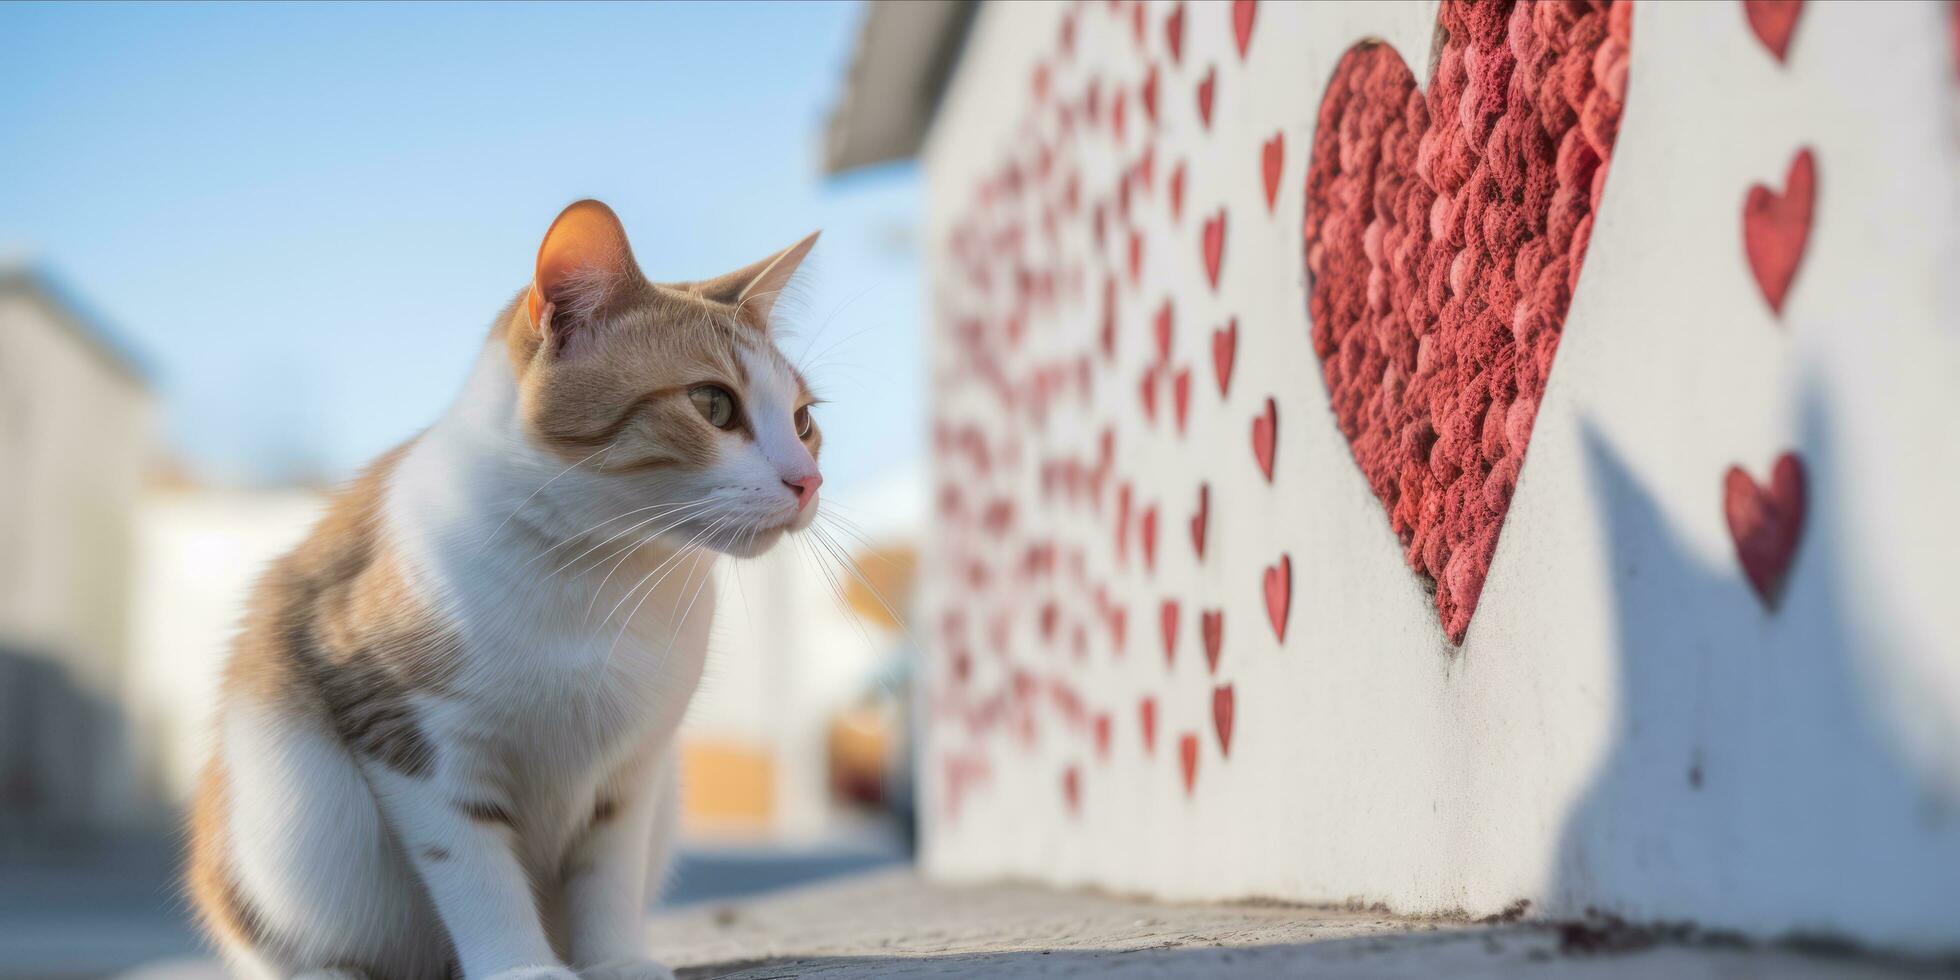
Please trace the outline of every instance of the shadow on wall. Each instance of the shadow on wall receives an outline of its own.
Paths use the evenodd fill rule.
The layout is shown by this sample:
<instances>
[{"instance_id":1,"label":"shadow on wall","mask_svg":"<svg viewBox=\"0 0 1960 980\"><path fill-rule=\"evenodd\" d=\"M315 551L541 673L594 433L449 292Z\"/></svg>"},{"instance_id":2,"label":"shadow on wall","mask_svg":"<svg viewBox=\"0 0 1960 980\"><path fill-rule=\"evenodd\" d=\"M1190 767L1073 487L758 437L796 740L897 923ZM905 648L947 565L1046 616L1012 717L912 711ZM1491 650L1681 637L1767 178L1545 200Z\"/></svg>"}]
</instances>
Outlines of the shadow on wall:
<instances>
[{"instance_id":1,"label":"shadow on wall","mask_svg":"<svg viewBox=\"0 0 1960 980\"><path fill-rule=\"evenodd\" d=\"M119 708L79 688L60 664L51 659L0 646L0 856L18 849L32 854L44 848L83 844L114 827L116 814L128 798L117 790L130 775L124 765L126 722Z\"/></svg>"},{"instance_id":2,"label":"shadow on wall","mask_svg":"<svg viewBox=\"0 0 1960 980\"><path fill-rule=\"evenodd\" d=\"M1960 945L1960 804L1951 788L1953 773L1916 773L1905 759L1875 683L1888 629L1850 608L1854 568L1845 561L1844 463L1834 443L1823 398L1813 382L1803 395L1799 446L1808 482L1805 527L1776 612L1759 603L1730 552L1712 566L1673 529L1655 499L1595 430L1585 434L1590 472L1607 515L1610 571L1617 600L1617 711L1613 748L1563 828L1553 894L1556 914L1593 908L1639 921L1691 919L1704 926L1758 933L1855 934L1932 950ZM1767 479L1768 453L1741 463L1758 479ZM1710 474L1706 506L1721 507L1720 473Z\"/></svg>"}]
</instances>

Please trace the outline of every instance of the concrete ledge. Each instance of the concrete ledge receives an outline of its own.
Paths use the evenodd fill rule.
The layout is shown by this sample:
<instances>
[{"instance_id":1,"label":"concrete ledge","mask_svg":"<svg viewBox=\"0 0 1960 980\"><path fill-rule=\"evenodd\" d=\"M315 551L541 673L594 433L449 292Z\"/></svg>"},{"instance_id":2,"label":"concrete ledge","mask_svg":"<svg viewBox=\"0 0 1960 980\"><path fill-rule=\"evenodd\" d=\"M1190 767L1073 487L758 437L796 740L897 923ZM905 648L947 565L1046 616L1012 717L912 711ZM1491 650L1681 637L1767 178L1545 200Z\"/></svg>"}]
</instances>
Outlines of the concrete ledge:
<instances>
[{"instance_id":1,"label":"concrete ledge","mask_svg":"<svg viewBox=\"0 0 1960 980\"><path fill-rule=\"evenodd\" d=\"M1749 977L1789 978L1926 976L1944 973L1934 964L1893 963L1850 955L1820 955L1783 947L1758 947L1627 928L1407 920L1364 911L1268 905L1167 905L1018 885L952 888L927 884L909 870L877 873L738 903L711 903L655 918L650 928L651 948L686 980L782 980L786 978L1039 977L1068 976L1162 978L1209 977L1504 978L1519 976L1688 980Z\"/></svg>"}]
</instances>

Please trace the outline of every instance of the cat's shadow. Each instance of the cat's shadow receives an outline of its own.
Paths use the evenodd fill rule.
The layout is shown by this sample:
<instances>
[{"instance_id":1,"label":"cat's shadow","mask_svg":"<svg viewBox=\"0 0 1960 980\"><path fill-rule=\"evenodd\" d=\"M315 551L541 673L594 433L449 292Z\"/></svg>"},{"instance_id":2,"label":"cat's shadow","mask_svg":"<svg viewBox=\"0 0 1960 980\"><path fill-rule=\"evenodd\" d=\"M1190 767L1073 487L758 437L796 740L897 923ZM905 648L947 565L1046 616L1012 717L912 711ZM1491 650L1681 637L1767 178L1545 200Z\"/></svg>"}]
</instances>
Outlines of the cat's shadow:
<instances>
[{"instance_id":1,"label":"cat's shadow","mask_svg":"<svg viewBox=\"0 0 1960 980\"><path fill-rule=\"evenodd\" d=\"M1805 528L1777 610L1768 611L1749 588L1731 551L1715 564L1685 542L1650 492L1596 429L1584 432L1588 471L1605 514L1616 636L1612 745L1581 799L1569 812L1557 847L1553 904L1569 911L1592 907L1634 920L1679 919L1755 933L1886 936L1926 947L1960 940L1960 806L1953 773L1909 763L1898 725L1878 690L1881 645L1901 642L1868 616L1860 619L1845 554L1844 457L1837 449L1823 396L1813 383L1800 398L1798 446L1808 474ZM1766 447L1761 459L1739 461L1761 480L1777 448ZM1707 506L1721 508L1720 473L1710 475Z\"/></svg>"}]
</instances>

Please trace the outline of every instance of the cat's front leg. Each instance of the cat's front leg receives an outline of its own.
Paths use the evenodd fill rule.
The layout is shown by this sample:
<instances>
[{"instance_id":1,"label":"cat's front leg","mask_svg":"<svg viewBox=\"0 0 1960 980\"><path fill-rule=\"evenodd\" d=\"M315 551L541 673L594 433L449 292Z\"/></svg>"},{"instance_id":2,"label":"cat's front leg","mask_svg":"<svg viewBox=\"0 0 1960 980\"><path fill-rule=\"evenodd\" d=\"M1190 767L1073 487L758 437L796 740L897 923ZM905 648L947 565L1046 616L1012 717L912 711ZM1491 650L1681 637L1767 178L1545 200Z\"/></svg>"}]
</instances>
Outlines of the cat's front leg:
<instances>
[{"instance_id":1,"label":"cat's front leg","mask_svg":"<svg viewBox=\"0 0 1960 980\"><path fill-rule=\"evenodd\" d=\"M645 946L647 903L647 871L652 848L666 844L656 839L655 826L661 805L672 788L671 760L655 749L641 752L598 788L587 827L574 839L566 855L564 884L573 961L582 980L673 980L671 969L649 958Z\"/></svg>"},{"instance_id":2,"label":"cat's front leg","mask_svg":"<svg viewBox=\"0 0 1960 980\"><path fill-rule=\"evenodd\" d=\"M451 939L463 976L471 980L576 980L553 951L537 911L531 886L514 852L514 820L509 802L483 787L433 773L417 777L374 766L368 773L382 810L426 888Z\"/></svg>"}]
</instances>

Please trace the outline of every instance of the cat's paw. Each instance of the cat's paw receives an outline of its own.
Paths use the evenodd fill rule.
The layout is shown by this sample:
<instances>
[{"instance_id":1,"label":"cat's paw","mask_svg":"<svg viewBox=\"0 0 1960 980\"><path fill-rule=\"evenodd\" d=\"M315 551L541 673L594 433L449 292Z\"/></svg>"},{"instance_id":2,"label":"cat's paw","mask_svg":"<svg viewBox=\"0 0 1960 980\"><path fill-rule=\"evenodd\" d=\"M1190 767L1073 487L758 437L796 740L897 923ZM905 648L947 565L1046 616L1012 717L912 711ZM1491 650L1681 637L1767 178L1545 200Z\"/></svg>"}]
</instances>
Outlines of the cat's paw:
<instances>
[{"instance_id":1,"label":"cat's paw","mask_svg":"<svg viewBox=\"0 0 1960 980\"><path fill-rule=\"evenodd\" d=\"M540 965L512 968L491 974L486 980L579 980L579 975L566 967L557 965Z\"/></svg>"},{"instance_id":2,"label":"cat's paw","mask_svg":"<svg viewBox=\"0 0 1960 980\"><path fill-rule=\"evenodd\" d=\"M595 965L580 968L577 973L581 980L675 980L676 975L670 968L653 960L641 958L613 960Z\"/></svg>"}]
</instances>

